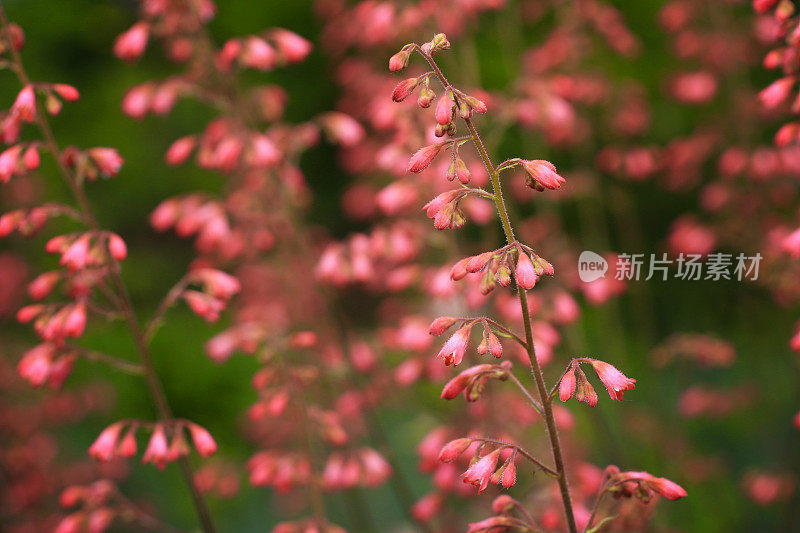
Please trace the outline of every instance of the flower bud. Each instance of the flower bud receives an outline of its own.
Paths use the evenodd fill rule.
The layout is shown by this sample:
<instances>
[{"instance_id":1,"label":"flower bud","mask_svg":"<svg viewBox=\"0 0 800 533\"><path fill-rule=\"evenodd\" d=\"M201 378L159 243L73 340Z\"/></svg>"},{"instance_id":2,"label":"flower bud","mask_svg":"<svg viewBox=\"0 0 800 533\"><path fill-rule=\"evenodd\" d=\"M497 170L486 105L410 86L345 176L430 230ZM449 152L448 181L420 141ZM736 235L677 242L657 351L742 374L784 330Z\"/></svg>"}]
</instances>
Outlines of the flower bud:
<instances>
[{"instance_id":1,"label":"flower bud","mask_svg":"<svg viewBox=\"0 0 800 533\"><path fill-rule=\"evenodd\" d=\"M438 458L440 462L448 463L454 461L469 448L473 441L471 438L461 438L449 442L442 448Z\"/></svg>"},{"instance_id":2,"label":"flower bud","mask_svg":"<svg viewBox=\"0 0 800 533\"><path fill-rule=\"evenodd\" d=\"M392 96L392 100L395 102L400 102L404 100L412 93L419 83L419 78L409 78L404 80L397 85L393 91Z\"/></svg>"},{"instance_id":3,"label":"flower bud","mask_svg":"<svg viewBox=\"0 0 800 533\"><path fill-rule=\"evenodd\" d=\"M389 70L393 72L397 72L405 69L408 65L411 53L411 50L402 50L395 54L390 58L389 63Z\"/></svg>"},{"instance_id":4,"label":"flower bud","mask_svg":"<svg viewBox=\"0 0 800 533\"><path fill-rule=\"evenodd\" d=\"M457 320L455 318L447 316L439 317L432 322L429 328L429 334L432 335L437 336L441 335L456 323Z\"/></svg>"}]
</instances>

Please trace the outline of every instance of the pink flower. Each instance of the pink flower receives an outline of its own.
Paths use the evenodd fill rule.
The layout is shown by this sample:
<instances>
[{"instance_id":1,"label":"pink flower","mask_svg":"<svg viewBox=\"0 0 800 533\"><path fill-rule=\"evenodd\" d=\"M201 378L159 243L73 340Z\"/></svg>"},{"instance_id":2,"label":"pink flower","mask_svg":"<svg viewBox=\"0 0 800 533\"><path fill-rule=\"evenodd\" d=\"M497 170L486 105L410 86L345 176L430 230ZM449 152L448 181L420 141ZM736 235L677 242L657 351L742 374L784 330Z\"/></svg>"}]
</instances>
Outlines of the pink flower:
<instances>
[{"instance_id":1,"label":"pink flower","mask_svg":"<svg viewBox=\"0 0 800 533\"><path fill-rule=\"evenodd\" d=\"M121 106L124 113L136 119L141 119L146 115L150 108L154 90L153 84L145 83L131 88L124 95Z\"/></svg>"},{"instance_id":2,"label":"pink flower","mask_svg":"<svg viewBox=\"0 0 800 533\"><path fill-rule=\"evenodd\" d=\"M796 259L800 257L800 227L785 237L781 242L781 249L792 257Z\"/></svg>"},{"instance_id":3,"label":"pink flower","mask_svg":"<svg viewBox=\"0 0 800 533\"><path fill-rule=\"evenodd\" d=\"M192 136L187 136L177 140L170 146L165 155L166 162L171 165L179 165L186 161L191 154L196 144L196 139Z\"/></svg>"},{"instance_id":4,"label":"pink flower","mask_svg":"<svg viewBox=\"0 0 800 533\"><path fill-rule=\"evenodd\" d=\"M434 493L429 493L424 496L411 507L411 513L415 520L425 523L433 519L442 507L442 498L440 494Z\"/></svg>"},{"instance_id":5,"label":"pink flower","mask_svg":"<svg viewBox=\"0 0 800 533\"><path fill-rule=\"evenodd\" d=\"M245 42L244 48L241 57L241 62L246 66L260 70L267 71L275 67L277 60L277 55L275 49L264 40L258 37L249 37Z\"/></svg>"},{"instance_id":6,"label":"pink flower","mask_svg":"<svg viewBox=\"0 0 800 533\"><path fill-rule=\"evenodd\" d=\"M120 457L128 458L133 456L137 453L136 428L134 424L127 432L119 443L116 452Z\"/></svg>"},{"instance_id":7,"label":"pink flower","mask_svg":"<svg viewBox=\"0 0 800 533\"><path fill-rule=\"evenodd\" d=\"M297 62L301 61L311 52L312 46L310 42L302 37L293 32L283 29L274 29L270 35L278 49L287 61L292 62Z\"/></svg>"},{"instance_id":8,"label":"pink flower","mask_svg":"<svg viewBox=\"0 0 800 533\"><path fill-rule=\"evenodd\" d=\"M635 482L640 484L645 488L653 491L670 500L677 500L687 496L687 492L679 485L665 478L655 477L647 472L639 471L629 471L616 474L613 479L617 483Z\"/></svg>"},{"instance_id":9,"label":"pink flower","mask_svg":"<svg viewBox=\"0 0 800 533\"><path fill-rule=\"evenodd\" d=\"M20 143L7 149L0 153L0 181L4 182L8 182L13 175L17 173L19 165L19 160L23 147Z\"/></svg>"},{"instance_id":10,"label":"pink flower","mask_svg":"<svg viewBox=\"0 0 800 533\"><path fill-rule=\"evenodd\" d=\"M116 175L119 171L124 161L116 149L110 148L96 147L98 148L90 148L87 152L90 158L94 161L102 175L106 177L110 177Z\"/></svg>"},{"instance_id":11,"label":"pink flower","mask_svg":"<svg viewBox=\"0 0 800 533\"><path fill-rule=\"evenodd\" d=\"M648 484L651 488L664 497L671 500L677 500L687 496L688 494L684 488L668 479L658 477L654 477L649 480Z\"/></svg>"},{"instance_id":12,"label":"pink flower","mask_svg":"<svg viewBox=\"0 0 800 533\"><path fill-rule=\"evenodd\" d=\"M253 166L265 168L271 167L280 162L282 155L270 138L261 134L252 136L249 155L249 161Z\"/></svg>"},{"instance_id":13,"label":"pink flower","mask_svg":"<svg viewBox=\"0 0 800 533\"><path fill-rule=\"evenodd\" d=\"M389 63L389 70L393 72L397 72L402 70L406 68L410 59L411 51L402 50L395 54L390 58Z\"/></svg>"},{"instance_id":14,"label":"pink flower","mask_svg":"<svg viewBox=\"0 0 800 533\"><path fill-rule=\"evenodd\" d=\"M401 102L406 98L412 93L419 83L419 78L409 78L402 81L397 85L393 91L392 96L392 100L395 102Z\"/></svg>"},{"instance_id":15,"label":"pink flower","mask_svg":"<svg viewBox=\"0 0 800 533\"><path fill-rule=\"evenodd\" d=\"M24 154L23 159L25 166L28 170L34 170L40 167L40 157L39 152L35 144L31 144Z\"/></svg>"},{"instance_id":16,"label":"pink flower","mask_svg":"<svg viewBox=\"0 0 800 533\"><path fill-rule=\"evenodd\" d=\"M52 86L54 91L65 100L71 102L77 101L80 97L80 93L76 88L72 86L67 84L57 83Z\"/></svg>"},{"instance_id":17,"label":"pink flower","mask_svg":"<svg viewBox=\"0 0 800 533\"><path fill-rule=\"evenodd\" d=\"M438 460L442 462L447 463L454 461L463 453L467 450L472 443L474 439L466 438L460 438L449 442L442 448L439 454Z\"/></svg>"},{"instance_id":18,"label":"pink flower","mask_svg":"<svg viewBox=\"0 0 800 533\"><path fill-rule=\"evenodd\" d=\"M19 93L11 109L11 113L16 116L19 120L30 123L34 120L36 108L36 102L35 93L32 85L26 85Z\"/></svg>"},{"instance_id":19,"label":"pink flower","mask_svg":"<svg viewBox=\"0 0 800 533\"><path fill-rule=\"evenodd\" d=\"M525 252L520 249L515 272L517 284L524 289L532 289L535 285L539 278L529 257Z\"/></svg>"},{"instance_id":20,"label":"pink flower","mask_svg":"<svg viewBox=\"0 0 800 533\"><path fill-rule=\"evenodd\" d=\"M444 317L439 317L432 322L429 328L430 335L438 336L441 335L456 323L457 320L455 318L447 316L442 316Z\"/></svg>"},{"instance_id":21,"label":"pink flower","mask_svg":"<svg viewBox=\"0 0 800 533\"><path fill-rule=\"evenodd\" d=\"M482 364L468 368L460 373L446 384L443 389L440 397L447 400L454 399L472 383L474 379L482 375L493 371L497 369L497 365L487 364Z\"/></svg>"},{"instance_id":22,"label":"pink flower","mask_svg":"<svg viewBox=\"0 0 800 533\"><path fill-rule=\"evenodd\" d=\"M559 399L563 402L565 402L574 396L576 389L576 385L575 366L571 364L562 378L559 387Z\"/></svg>"},{"instance_id":23,"label":"pink flower","mask_svg":"<svg viewBox=\"0 0 800 533\"><path fill-rule=\"evenodd\" d=\"M450 123L452 119L452 111L454 104L447 91L440 97L435 110L435 117L438 124L442 125L446 125Z\"/></svg>"},{"instance_id":24,"label":"pink flower","mask_svg":"<svg viewBox=\"0 0 800 533\"><path fill-rule=\"evenodd\" d=\"M591 359L590 362L600 379L606 387L611 398L622 401L624 391L634 389L636 381L635 379L628 378L613 366L602 361Z\"/></svg>"},{"instance_id":25,"label":"pink flower","mask_svg":"<svg viewBox=\"0 0 800 533\"><path fill-rule=\"evenodd\" d=\"M66 316L63 326L63 331L65 336L73 338L79 338L84 332L87 320L85 302L79 302L72 306L72 308Z\"/></svg>"},{"instance_id":26,"label":"pink flower","mask_svg":"<svg viewBox=\"0 0 800 533\"><path fill-rule=\"evenodd\" d=\"M49 271L38 276L28 284L28 294L35 300L40 300L50 294L61 278L61 273L58 271Z\"/></svg>"},{"instance_id":27,"label":"pink flower","mask_svg":"<svg viewBox=\"0 0 800 533\"><path fill-rule=\"evenodd\" d=\"M516 483L516 467L514 462L510 461L506 466L501 478L501 483L504 488L508 488L512 486Z\"/></svg>"},{"instance_id":28,"label":"pink flower","mask_svg":"<svg viewBox=\"0 0 800 533\"><path fill-rule=\"evenodd\" d=\"M462 360L468 344L472 325L468 325L460 328L454 333L442 347L436 358L442 358L446 365L450 365L457 366Z\"/></svg>"},{"instance_id":29,"label":"pink flower","mask_svg":"<svg viewBox=\"0 0 800 533\"><path fill-rule=\"evenodd\" d=\"M17 371L19 375L33 386L38 387L43 386L50 376L56 349L50 344L45 343L36 346L25 353L22 357L17 365Z\"/></svg>"},{"instance_id":30,"label":"pink flower","mask_svg":"<svg viewBox=\"0 0 800 533\"><path fill-rule=\"evenodd\" d=\"M168 443L163 425L159 423L155 427L150 439L147 447L142 457L142 464L152 463L158 468L163 470L168 459Z\"/></svg>"},{"instance_id":31,"label":"pink flower","mask_svg":"<svg viewBox=\"0 0 800 533\"><path fill-rule=\"evenodd\" d=\"M138 59L143 54L148 42L149 34L149 27L147 23L143 22L139 22L134 25L130 29L118 36L114 44L113 51L115 55L121 59L128 61L132 61Z\"/></svg>"},{"instance_id":32,"label":"pink flower","mask_svg":"<svg viewBox=\"0 0 800 533\"><path fill-rule=\"evenodd\" d=\"M218 320L221 312L224 308L224 303L214 297L198 291L189 290L181 294L193 312L208 322L214 322Z\"/></svg>"},{"instance_id":33,"label":"pink flower","mask_svg":"<svg viewBox=\"0 0 800 533\"><path fill-rule=\"evenodd\" d=\"M446 206L450 204L458 198L460 192L457 188L440 194L429 202L423 207L426 211L426 215L433 220L441 210ZM468 259L468 258L464 260L464 265Z\"/></svg>"},{"instance_id":34,"label":"pink flower","mask_svg":"<svg viewBox=\"0 0 800 533\"><path fill-rule=\"evenodd\" d=\"M463 482L474 485L478 488L478 493L483 492L488 485L492 474L496 468L500 455L501 450L497 449L485 456L468 468L463 475Z\"/></svg>"},{"instance_id":35,"label":"pink flower","mask_svg":"<svg viewBox=\"0 0 800 533\"><path fill-rule=\"evenodd\" d=\"M117 234L111 233L108 238L108 247L112 257L118 261L124 260L127 256L127 247L123 239Z\"/></svg>"},{"instance_id":36,"label":"pink flower","mask_svg":"<svg viewBox=\"0 0 800 533\"><path fill-rule=\"evenodd\" d=\"M551 189L558 189L566 180L558 174L553 164L544 160L522 160L523 167L528 174L527 186L538 190Z\"/></svg>"},{"instance_id":37,"label":"pink flower","mask_svg":"<svg viewBox=\"0 0 800 533\"><path fill-rule=\"evenodd\" d=\"M411 158L407 167L407 172L418 173L426 169L438 154L442 147L443 143L438 143L426 146L417 151Z\"/></svg>"},{"instance_id":38,"label":"pink flower","mask_svg":"<svg viewBox=\"0 0 800 533\"><path fill-rule=\"evenodd\" d=\"M89 449L89 455L102 462L107 462L114 458L116 452L117 444L120 434L125 424L124 422L117 422L104 429Z\"/></svg>"},{"instance_id":39,"label":"pink flower","mask_svg":"<svg viewBox=\"0 0 800 533\"><path fill-rule=\"evenodd\" d=\"M775 108L785 101L795 83L795 79L792 77L787 77L776 80L760 92L758 97L764 107L768 109Z\"/></svg>"},{"instance_id":40,"label":"pink flower","mask_svg":"<svg viewBox=\"0 0 800 533\"><path fill-rule=\"evenodd\" d=\"M85 267L89 261L90 247L91 243L89 234L84 234L70 244L63 252L59 262L62 266L66 266L71 271L79 270Z\"/></svg>"},{"instance_id":41,"label":"pink flower","mask_svg":"<svg viewBox=\"0 0 800 533\"><path fill-rule=\"evenodd\" d=\"M217 449L217 445L210 433L205 428L193 423L189 423L188 427L195 448L201 456L206 457L214 454Z\"/></svg>"},{"instance_id":42,"label":"pink flower","mask_svg":"<svg viewBox=\"0 0 800 533\"><path fill-rule=\"evenodd\" d=\"M518 525L511 516L500 515L496 516L490 517L475 523L469 523L469 527L466 533L492 533L500 531L505 531L512 527L517 529Z\"/></svg>"},{"instance_id":43,"label":"pink flower","mask_svg":"<svg viewBox=\"0 0 800 533\"><path fill-rule=\"evenodd\" d=\"M241 284L237 278L219 270L209 268L197 269L193 274L203 283L207 292L213 297L223 299L228 299L241 290Z\"/></svg>"}]
</instances>

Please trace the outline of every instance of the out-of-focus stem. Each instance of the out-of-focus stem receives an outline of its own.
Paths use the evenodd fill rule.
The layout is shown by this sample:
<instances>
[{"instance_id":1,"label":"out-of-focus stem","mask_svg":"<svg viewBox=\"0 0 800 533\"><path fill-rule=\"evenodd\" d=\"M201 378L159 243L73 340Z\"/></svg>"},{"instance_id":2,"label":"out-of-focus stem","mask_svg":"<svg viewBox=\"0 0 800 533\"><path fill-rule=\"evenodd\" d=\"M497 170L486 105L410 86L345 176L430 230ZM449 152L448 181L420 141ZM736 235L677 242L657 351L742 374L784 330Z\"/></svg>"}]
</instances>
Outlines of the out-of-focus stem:
<instances>
[{"instance_id":1,"label":"out-of-focus stem","mask_svg":"<svg viewBox=\"0 0 800 533\"><path fill-rule=\"evenodd\" d=\"M531 320L525 288L518 287L518 294L521 307L526 338L528 356L531 364L531 369L544 412L544 418L555 465L567 524L570 533L577 533L577 528L563 460L559 437L542 371L535 353ZM511 244L515 239L514 233L503 197L499 176L478 132L470 118L465 118L465 122L478 152L490 177L495 203L507 241ZM447 90L452 87L431 56L416 45L416 50L423 56Z\"/></svg>"},{"instance_id":2,"label":"out-of-focus stem","mask_svg":"<svg viewBox=\"0 0 800 533\"><path fill-rule=\"evenodd\" d=\"M173 418L163 387L155 370L146 340L141 329L128 292L120 273L120 264L107 252L106 259L109 265L109 275L116 290L120 305L137 349L147 383L154 401L159 417L163 419ZM62 161L60 149L42 109L36 109L35 118L44 139L44 144L53 157L63 178L72 192L87 223L92 230L98 232L102 231L87 196L78 179ZM182 457L178 462L182 474L191 494L194 505L205 533L213 533L215 529L210 513L203 497L194 483L192 467L186 457ZM0 22L6 43L13 59L15 71L24 87L32 84L24 68L20 54L8 37L9 20L0 1Z\"/></svg>"}]
</instances>

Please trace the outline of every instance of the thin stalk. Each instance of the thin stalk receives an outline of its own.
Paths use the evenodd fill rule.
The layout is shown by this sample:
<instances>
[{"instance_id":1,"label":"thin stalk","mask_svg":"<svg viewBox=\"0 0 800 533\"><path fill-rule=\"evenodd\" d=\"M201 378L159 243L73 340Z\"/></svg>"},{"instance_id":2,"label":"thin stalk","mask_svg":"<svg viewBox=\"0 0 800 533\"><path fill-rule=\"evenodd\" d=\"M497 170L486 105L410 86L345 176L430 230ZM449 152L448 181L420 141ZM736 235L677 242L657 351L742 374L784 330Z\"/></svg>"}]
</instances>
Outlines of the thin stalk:
<instances>
[{"instance_id":1,"label":"thin stalk","mask_svg":"<svg viewBox=\"0 0 800 533\"><path fill-rule=\"evenodd\" d=\"M109 253L105 254L110 266L109 274L120 301L121 311L124 315L138 352L147 383L160 418L165 419L173 418L163 387L155 370L146 340L141 329L128 292L120 273L120 265ZM72 192L87 223L92 230L98 232L102 231L87 196L78 179L63 162L58 144L42 109L36 109L35 116L38 127L44 138L44 144L53 157L64 180ZM205 501L203 497L194 483L192 467L186 457L182 457L178 462L181 472L188 487L201 524L205 533L215 533L215 528ZM9 22L0 0L0 21L6 42L14 63L14 70L24 86L30 85L31 81L24 68L21 56L8 37Z\"/></svg>"},{"instance_id":2,"label":"thin stalk","mask_svg":"<svg viewBox=\"0 0 800 533\"><path fill-rule=\"evenodd\" d=\"M550 441L553 458L558 477L559 486L564 508L565 517L570 533L578 533L568 483L565 472L562 452L559 437L542 371L535 353L531 320L525 288L518 287L518 294L522 312L528 355L531 365L531 369L544 412L544 418L548 436ZM503 196L499 176L495 168L480 136L471 119L466 117L465 122L478 152L490 177L495 204L500 218L506 239L509 244L515 241L515 237ZM431 56L415 44L415 49L423 56L446 89L452 87ZM454 98L458 98L454 91Z\"/></svg>"}]
</instances>

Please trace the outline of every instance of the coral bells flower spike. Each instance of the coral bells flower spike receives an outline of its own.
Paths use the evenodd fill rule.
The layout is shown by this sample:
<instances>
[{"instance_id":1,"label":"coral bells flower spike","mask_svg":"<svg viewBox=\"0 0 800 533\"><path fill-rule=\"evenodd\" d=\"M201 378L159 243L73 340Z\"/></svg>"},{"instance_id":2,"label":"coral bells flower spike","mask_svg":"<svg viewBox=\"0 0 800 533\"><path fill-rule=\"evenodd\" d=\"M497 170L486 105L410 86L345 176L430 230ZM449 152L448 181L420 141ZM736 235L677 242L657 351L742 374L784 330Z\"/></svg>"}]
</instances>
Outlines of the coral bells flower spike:
<instances>
[{"instance_id":1,"label":"coral bells flower spike","mask_svg":"<svg viewBox=\"0 0 800 533\"><path fill-rule=\"evenodd\" d=\"M158 468L163 470L168 459L168 441L162 424L157 424L152 434L147 447L142 457L142 464L152 463Z\"/></svg>"},{"instance_id":2,"label":"coral bells flower spike","mask_svg":"<svg viewBox=\"0 0 800 533\"><path fill-rule=\"evenodd\" d=\"M206 457L214 454L217 449L217 444L209 432L204 428L191 422L188 427L195 448L201 456Z\"/></svg>"},{"instance_id":3,"label":"coral bells flower spike","mask_svg":"<svg viewBox=\"0 0 800 533\"><path fill-rule=\"evenodd\" d=\"M417 173L421 172L427 168L438 154L444 143L438 143L426 146L417 151L411 158L407 167L407 172Z\"/></svg>"},{"instance_id":4,"label":"coral bells flower spike","mask_svg":"<svg viewBox=\"0 0 800 533\"><path fill-rule=\"evenodd\" d=\"M463 359L469 340L472 324L458 329L442 347L440 351L437 355L437 358L442 358L447 366L451 365L457 366Z\"/></svg>"},{"instance_id":5,"label":"coral bells flower spike","mask_svg":"<svg viewBox=\"0 0 800 533\"><path fill-rule=\"evenodd\" d=\"M613 366L602 361L596 360L590 360L591 364L608 391L611 398L622 401L624 391L634 389L636 381L635 379L628 378Z\"/></svg>"},{"instance_id":6,"label":"coral bells flower spike","mask_svg":"<svg viewBox=\"0 0 800 533\"><path fill-rule=\"evenodd\" d=\"M531 188L541 191L545 189L558 189L566 180L557 173L554 165L548 161L542 160L522 160L523 167L528 174L526 181L526 185Z\"/></svg>"},{"instance_id":7,"label":"coral bells flower spike","mask_svg":"<svg viewBox=\"0 0 800 533\"><path fill-rule=\"evenodd\" d=\"M478 488L478 493L482 493L488 485L492 474L496 468L500 455L501 450L497 449L485 456L468 468L463 475L463 482L473 485Z\"/></svg>"},{"instance_id":8,"label":"coral bells flower spike","mask_svg":"<svg viewBox=\"0 0 800 533\"><path fill-rule=\"evenodd\" d=\"M120 434L125 424L124 422L118 422L104 429L89 449L89 455L102 462L107 462L114 458Z\"/></svg>"}]
</instances>

